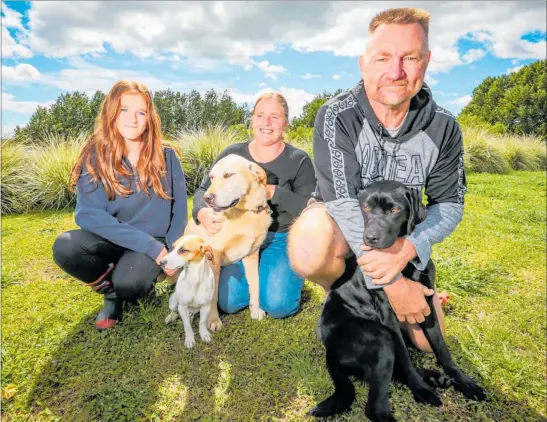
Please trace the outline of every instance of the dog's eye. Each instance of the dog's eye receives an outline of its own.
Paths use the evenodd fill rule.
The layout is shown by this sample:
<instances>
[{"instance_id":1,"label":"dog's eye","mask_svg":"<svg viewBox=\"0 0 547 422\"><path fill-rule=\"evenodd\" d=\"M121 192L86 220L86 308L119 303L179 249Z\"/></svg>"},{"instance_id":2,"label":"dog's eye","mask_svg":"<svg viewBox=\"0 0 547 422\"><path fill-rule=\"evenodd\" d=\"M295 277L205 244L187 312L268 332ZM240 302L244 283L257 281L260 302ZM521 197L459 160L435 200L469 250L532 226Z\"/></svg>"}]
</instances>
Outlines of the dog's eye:
<instances>
[{"instance_id":1,"label":"dog's eye","mask_svg":"<svg viewBox=\"0 0 547 422\"><path fill-rule=\"evenodd\" d=\"M394 207L394 208L391 209L391 213L398 213L400 210L399 209Z\"/></svg>"},{"instance_id":2,"label":"dog's eye","mask_svg":"<svg viewBox=\"0 0 547 422\"><path fill-rule=\"evenodd\" d=\"M177 251L181 254L183 254L188 252L190 251L184 248L181 248Z\"/></svg>"},{"instance_id":3,"label":"dog's eye","mask_svg":"<svg viewBox=\"0 0 547 422\"><path fill-rule=\"evenodd\" d=\"M370 207L366 206L364 208L363 206L363 211L367 213L371 211Z\"/></svg>"},{"instance_id":4,"label":"dog's eye","mask_svg":"<svg viewBox=\"0 0 547 422\"><path fill-rule=\"evenodd\" d=\"M226 179L234 175L234 173L225 173L224 176L225 180Z\"/></svg>"}]
</instances>

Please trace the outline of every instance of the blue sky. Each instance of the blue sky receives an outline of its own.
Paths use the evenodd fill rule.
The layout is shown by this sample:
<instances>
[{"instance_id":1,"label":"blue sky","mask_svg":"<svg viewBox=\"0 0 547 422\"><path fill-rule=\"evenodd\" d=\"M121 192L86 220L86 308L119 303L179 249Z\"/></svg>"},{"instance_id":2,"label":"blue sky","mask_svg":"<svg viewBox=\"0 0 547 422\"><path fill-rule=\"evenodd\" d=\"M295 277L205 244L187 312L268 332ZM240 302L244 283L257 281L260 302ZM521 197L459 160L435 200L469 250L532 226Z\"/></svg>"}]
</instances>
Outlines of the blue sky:
<instances>
[{"instance_id":1,"label":"blue sky","mask_svg":"<svg viewBox=\"0 0 547 422\"><path fill-rule=\"evenodd\" d=\"M486 77L506 74L546 57L546 3L537 1L525 2L166 2L2 2L2 134L10 134L16 125L25 125L38 105L48 105L64 92L81 91L92 93L97 90L107 92L118 79L139 79L152 90L167 89L182 91L228 90L237 102L251 104L263 91L281 91L288 99L291 117L298 116L304 104L319 93L351 88L360 78L356 59L366 43L368 22L379 11L392 7L421 7L431 13L430 42L432 57L426 79L432 88L436 102L456 114L470 101L473 89Z\"/></svg>"}]
</instances>

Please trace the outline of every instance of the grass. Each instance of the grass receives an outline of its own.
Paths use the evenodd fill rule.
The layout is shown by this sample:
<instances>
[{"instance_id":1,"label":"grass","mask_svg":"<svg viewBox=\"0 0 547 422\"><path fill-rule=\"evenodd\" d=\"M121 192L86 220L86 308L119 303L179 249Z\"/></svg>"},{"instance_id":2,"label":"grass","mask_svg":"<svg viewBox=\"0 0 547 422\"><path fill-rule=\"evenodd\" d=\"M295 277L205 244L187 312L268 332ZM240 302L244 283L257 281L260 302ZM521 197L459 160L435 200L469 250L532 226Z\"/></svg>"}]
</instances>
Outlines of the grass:
<instances>
[{"instance_id":1,"label":"grass","mask_svg":"<svg viewBox=\"0 0 547 422\"><path fill-rule=\"evenodd\" d=\"M168 288L164 285L157 286L162 302L160 306L140 305L127 312L123 323L110 333L97 333L92 325L101 303L101 297L57 269L51 259L51 245L58 233L75 227L71 211L46 212L2 218L2 392L16 391L10 399L2 399L2 421L251 421L307 421L306 411L334 390L324 364L324 349L313 334L322 298L321 289L306 281L300 313L283 320L250 321L248 310L223 316L224 326L209 345L199 341L193 350L185 349L181 324L165 326L163 321L168 312ZM468 401L452 389L441 391L444 406L435 409L414 402L408 389L394 384L391 390L392 410L400 421L545 421L546 291L545 173L539 172L520 172L507 175L470 174L465 217L452 236L433 248L439 274L438 287L448 291L452 298L445 308L449 346L457 363L487 389L489 400L480 404ZM352 412L337 421L362 421L367 388L359 385ZM435 362L431 355L412 353L418 365L434 368Z\"/></svg>"}]
</instances>

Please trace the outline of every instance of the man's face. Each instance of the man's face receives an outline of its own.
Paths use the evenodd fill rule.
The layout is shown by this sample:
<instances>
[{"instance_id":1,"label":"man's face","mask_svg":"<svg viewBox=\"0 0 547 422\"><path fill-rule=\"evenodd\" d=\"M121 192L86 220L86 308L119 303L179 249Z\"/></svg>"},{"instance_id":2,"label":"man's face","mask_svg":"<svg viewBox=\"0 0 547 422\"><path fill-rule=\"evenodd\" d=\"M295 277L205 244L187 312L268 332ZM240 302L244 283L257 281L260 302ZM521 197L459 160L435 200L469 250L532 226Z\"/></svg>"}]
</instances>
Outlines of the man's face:
<instances>
[{"instance_id":1,"label":"man's face","mask_svg":"<svg viewBox=\"0 0 547 422\"><path fill-rule=\"evenodd\" d=\"M422 86L430 56L424 30L418 23L411 24L381 24L372 35L365 54L359 57L359 63L365 89L369 99L390 107L396 107L410 101L412 97L418 93Z\"/></svg>"}]
</instances>

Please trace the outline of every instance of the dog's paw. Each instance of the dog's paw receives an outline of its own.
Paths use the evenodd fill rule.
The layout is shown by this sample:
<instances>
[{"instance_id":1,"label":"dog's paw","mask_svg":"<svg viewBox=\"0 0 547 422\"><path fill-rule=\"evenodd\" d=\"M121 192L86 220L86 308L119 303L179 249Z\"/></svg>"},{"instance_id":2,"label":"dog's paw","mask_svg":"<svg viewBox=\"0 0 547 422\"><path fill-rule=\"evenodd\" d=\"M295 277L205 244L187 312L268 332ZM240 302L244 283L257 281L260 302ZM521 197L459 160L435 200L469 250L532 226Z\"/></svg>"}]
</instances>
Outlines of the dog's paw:
<instances>
[{"instance_id":1,"label":"dog's paw","mask_svg":"<svg viewBox=\"0 0 547 422\"><path fill-rule=\"evenodd\" d=\"M393 415L388 412L384 412L376 410L377 409L372 409L367 406L365 410L365 415L373 422L397 422L397 420Z\"/></svg>"},{"instance_id":2,"label":"dog's paw","mask_svg":"<svg viewBox=\"0 0 547 422\"><path fill-rule=\"evenodd\" d=\"M186 347L189 349L193 348L193 347L195 344L195 339L193 335L187 335L186 337L185 335L185 340L184 342Z\"/></svg>"},{"instance_id":3,"label":"dog's paw","mask_svg":"<svg viewBox=\"0 0 547 422\"><path fill-rule=\"evenodd\" d=\"M266 314L260 307L255 305L251 305L250 308L251 319L258 320L263 320L266 315Z\"/></svg>"},{"instance_id":4,"label":"dog's paw","mask_svg":"<svg viewBox=\"0 0 547 422\"><path fill-rule=\"evenodd\" d=\"M419 374L426 383L430 386L434 388L440 388L444 389L449 388L452 384L452 380L450 377L446 376L435 370L426 369L420 368L416 368Z\"/></svg>"},{"instance_id":5,"label":"dog's paw","mask_svg":"<svg viewBox=\"0 0 547 422\"><path fill-rule=\"evenodd\" d=\"M221 329L223 324L218 315L211 317L211 315L208 319L207 326L209 330L214 331L212 332L218 331Z\"/></svg>"},{"instance_id":6,"label":"dog's paw","mask_svg":"<svg viewBox=\"0 0 547 422\"><path fill-rule=\"evenodd\" d=\"M351 410L351 402L347 403L329 397L328 398L311 409L308 413L311 416L320 418L332 416Z\"/></svg>"},{"instance_id":7,"label":"dog's paw","mask_svg":"<svg viewBox=\"0 0 547 422\"><path fill-rule=\"evenodd\" d=\"M174 321L178 318L178 314L175 312L171 312L165 319L165 324L168 324Z\"/></svg>"},{"instance_id":8,"label":"dog's paw","mask_svg":"<svg viewBox=\"0 0 547 422\"><path fill-rule=\"evenodd\" d=\"M454 382L454 388L462 393L465 397L469 399L478 401L482 401L486 399L486 393L484 389L467 376L464 376L463 378Z\"/></svg>"},{"instance_id":9,"label":"dog's paw","mask_svg":"<svg viewBox=\"0 0 547 422\"><path fill-rule=\"evenodd\" d=\"M212 338L211 333L210 335L209 331L205 330L201 331L200 329L200 337L202 341L207 343L211 342Z\"/></svg>"},{"instance_id":10,"label":"dog's paw","mask_svg":"<svg viewBox=\"0 0 547 422\"><path fill-rule=\"evenodd\" d=\"M435 390L426 385L413 389L412 393L414 398L418 403L422 403L427 404L431 406L442 406L442 401L440 397Z\"/></svg>"}]
</instances>

